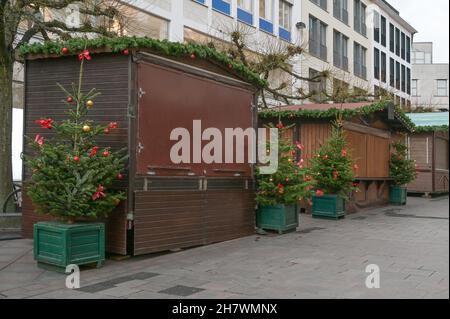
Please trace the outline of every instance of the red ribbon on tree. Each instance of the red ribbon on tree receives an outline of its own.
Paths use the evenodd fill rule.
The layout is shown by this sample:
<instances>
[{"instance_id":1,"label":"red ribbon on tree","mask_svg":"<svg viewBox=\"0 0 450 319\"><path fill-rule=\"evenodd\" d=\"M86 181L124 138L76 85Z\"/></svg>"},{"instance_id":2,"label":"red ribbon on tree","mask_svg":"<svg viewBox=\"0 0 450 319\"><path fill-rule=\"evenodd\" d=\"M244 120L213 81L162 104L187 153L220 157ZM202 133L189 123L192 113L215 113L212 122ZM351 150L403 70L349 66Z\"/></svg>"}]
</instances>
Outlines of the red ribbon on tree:
<instances>
[{"instance_id":1,"label":"red ribbon on tree","mask_svg":"<svg viewBox=\"0 0 450 319\"><path fill-rule=\"evenodd\" d=\"M38 134L35 137L35 142L40 146L42 146L44 143L44 138Z\"/></svg>"},{"instance_id":2,"label":"red ribbon on tree","mask_svg":"<svg viewBox=\"0 0 450 319\"><path fill-rule=\"evenodd\" d=\"M92 195L92 200L94 200L94 201L100 198L102 198L106 196L106 194L104 192L104 187L101 185L99 185L96 192Z\"/></svg>"},{"instance_id":3,"label":"red ribbon on tree","mask_svg":"<svg viewBox=\"0 0 450 319\"><path fill-rule=\"evenodd\" d=\"M41 126L41 128L51 129L52 128L52 124L54 121L50 118L46 119L43 119L34 121L37 123Z\"/></svg>"},{"instance_id":4,"label":"red ribbon on tree","mask_svg":"<svg viewBox=\"0 0 450 319\"><path fill-rule=\"evenodd\" d=\"M96 155L99 148L98 146L94 146L91 150L89 154L90 157L92 157Z\"/></svg>"}]
</instances>

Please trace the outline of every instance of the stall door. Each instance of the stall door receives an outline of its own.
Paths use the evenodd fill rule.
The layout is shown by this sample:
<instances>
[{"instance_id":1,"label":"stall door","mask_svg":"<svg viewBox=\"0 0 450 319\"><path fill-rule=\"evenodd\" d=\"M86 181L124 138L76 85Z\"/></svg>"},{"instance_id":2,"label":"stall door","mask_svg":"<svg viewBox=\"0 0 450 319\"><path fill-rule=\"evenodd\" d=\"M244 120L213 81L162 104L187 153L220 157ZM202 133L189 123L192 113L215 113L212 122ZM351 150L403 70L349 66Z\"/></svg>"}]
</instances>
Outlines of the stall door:
<instances>
[{"instance_id":1,"label":"stall door","mask_svg":"<svg viewBox=\"0 0 450 319\"><path fill-rule=\"evenodd\" d=\"M254 195L252 179L252 167L247 160L248 153L242 163L230 163L218 162L206 163L203 158L195 160L195 147L193 141L197 138L193 121L200 121L202 131L211 127L223 133L226 128L252 128L254 115L252 110L253 92L243 88L215 80L210 76L203 76L191 73L189 67L182 69L148 63L138 63L138 83L140 95L138 107L137 162L136 188L134 202L134 251L135 255L206 244L248 235L254 233ZM176 127L188 132L191 139L190 159L188 163L174 163L170 155L171 149L178 140L170 140L171 133ZM244 140L243 144L239 146L247 150L248 140ZM225 156L225 144L222 139L222 156ZM202 149L209 141L200 142Z\"/></svg>"}]
</instances>

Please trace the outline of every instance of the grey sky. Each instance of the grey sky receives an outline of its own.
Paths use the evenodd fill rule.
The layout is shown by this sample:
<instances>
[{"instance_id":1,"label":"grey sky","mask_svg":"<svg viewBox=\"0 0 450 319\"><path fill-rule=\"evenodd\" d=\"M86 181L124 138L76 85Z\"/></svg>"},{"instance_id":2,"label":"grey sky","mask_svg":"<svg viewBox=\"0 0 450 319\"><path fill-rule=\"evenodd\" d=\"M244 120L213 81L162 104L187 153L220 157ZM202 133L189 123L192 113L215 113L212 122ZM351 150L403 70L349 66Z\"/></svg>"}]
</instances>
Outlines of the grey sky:
<instances>
[{"instance_id":1,"label":"grey sky","mask_svg":"<svg viewBox=\"0 0 450 319\"><path fill-rule=\"evenodd\" d=\"M388 2L400 11L400 15L420 32L415 35L414 41L421 42L434 42L434 63L449 63L449 0L388 0Z\"/></svg>"}]
</instances>

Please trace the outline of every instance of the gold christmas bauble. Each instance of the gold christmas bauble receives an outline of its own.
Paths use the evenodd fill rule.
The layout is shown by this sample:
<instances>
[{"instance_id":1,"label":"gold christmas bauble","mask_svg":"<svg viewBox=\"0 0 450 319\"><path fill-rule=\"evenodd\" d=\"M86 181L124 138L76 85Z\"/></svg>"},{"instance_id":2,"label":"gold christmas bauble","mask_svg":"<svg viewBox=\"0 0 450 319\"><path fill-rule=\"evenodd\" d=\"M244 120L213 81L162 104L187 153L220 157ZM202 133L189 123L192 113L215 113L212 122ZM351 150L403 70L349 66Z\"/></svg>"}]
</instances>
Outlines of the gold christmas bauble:
<instances>
[{"instance_id":1,"label":"gold christmas bauble","mask_svg":"<svg viewBox=\"0 0 450 319\"><path fill-rule=\"evenodd\" d=\"M90 126L86 125L83 126L83 131L86 133L90 132L91 129Z\"/></svg>"},{"instance_id":2,"label":"gold christmas bauble","mask_svg":"<svg viewBox=\"0 0 450 319\"><path fill-rule=\"evenodd\" d=\"M92 108L94 106L94 102L92 100L88 100L86 103L87 108Z\"/></svg>"}]
</instances>

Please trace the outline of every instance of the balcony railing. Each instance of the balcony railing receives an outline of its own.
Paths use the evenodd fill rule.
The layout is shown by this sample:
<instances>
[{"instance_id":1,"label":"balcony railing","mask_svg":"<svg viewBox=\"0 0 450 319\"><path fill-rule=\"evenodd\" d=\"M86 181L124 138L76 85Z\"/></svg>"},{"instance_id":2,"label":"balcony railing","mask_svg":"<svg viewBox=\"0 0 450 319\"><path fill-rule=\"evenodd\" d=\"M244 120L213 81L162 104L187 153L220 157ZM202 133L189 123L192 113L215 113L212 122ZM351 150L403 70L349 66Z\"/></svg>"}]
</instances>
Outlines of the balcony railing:
<instances>
[{"instance_id":1,"label":"balcony railing","mask_svg":"<svg viewBox=\"0 0 450 319\"><path fill-rule=\"evenodd\" d=\"M335 66L342 69L346 71L348 71L348 57L344 56L337 51L333 51L333 60L334 66Z\"/></svg>"},{"instance_id":2,"label":"balcony railing","mask_svg":"<svg viewBox=\"0 0 450 319\"><path fill-rule=\"evenodd\" d=\"M361 77L359 78L367 79L367 70L366 66L363 65L359 63L355 62L354 65L354 73L355 75Z\"/></svg>"}]
</instances>

